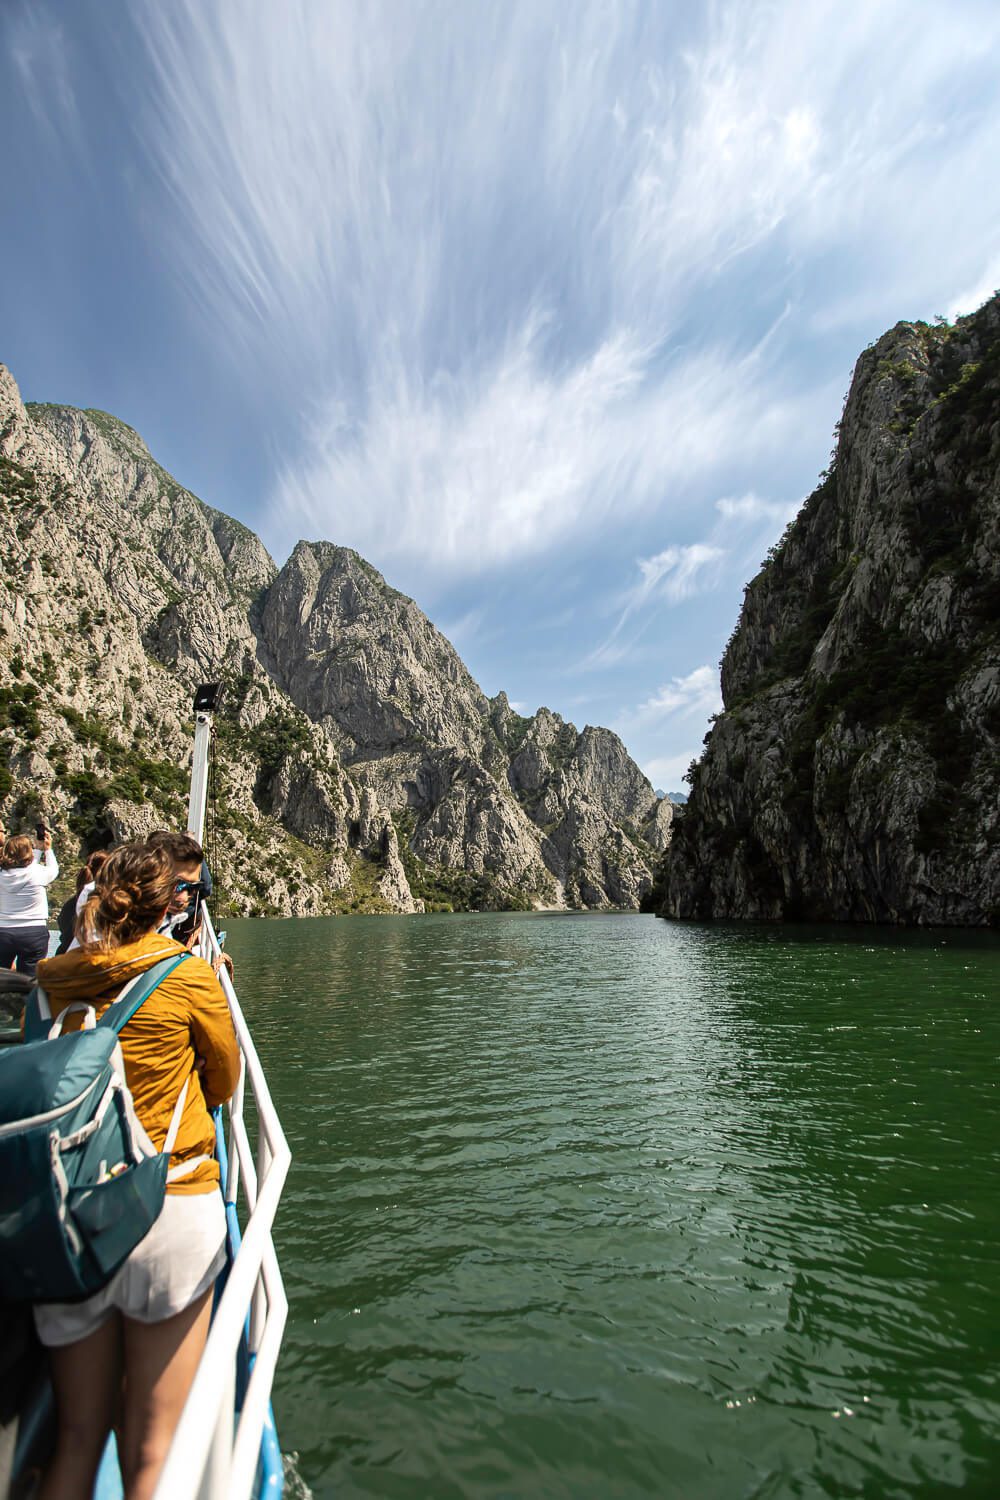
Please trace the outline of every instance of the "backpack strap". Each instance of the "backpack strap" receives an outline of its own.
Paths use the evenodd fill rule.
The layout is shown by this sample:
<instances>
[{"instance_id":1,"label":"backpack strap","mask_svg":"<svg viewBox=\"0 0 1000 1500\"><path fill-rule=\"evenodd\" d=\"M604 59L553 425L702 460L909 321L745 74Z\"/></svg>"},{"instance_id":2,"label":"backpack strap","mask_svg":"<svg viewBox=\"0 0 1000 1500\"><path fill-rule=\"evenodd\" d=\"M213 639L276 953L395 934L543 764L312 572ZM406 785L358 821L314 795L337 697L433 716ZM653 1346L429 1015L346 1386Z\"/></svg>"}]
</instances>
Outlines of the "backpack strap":
<instances>
[{"instance_id":1,"label":"backpack strap","mask_svg":"<svg viewBox=\"0 0 1000 1500\"><path fill-rule=\"evenodd\" d=\"M177 954L172 950L166 950L165 957L129 982L97 1023L98 1027L107 1027L119 1033L134 1016L149 997L168 975L191 955L187 952Z\"/></svg>"},{"instance_id":2,"label":"backpack strap","mask_svg":"<svg viewBox=\"0 0 1000 1500\"><path fill-rule=\"evenodd\" d=\"M180 1125L192 1075L189 1075L182 1088L174 1109L167 1135L162 1150L168 1157L172 1155ZM169 1168L166 1179L168 1184L192 1173L203 1163L213 1159L208 1154L202 1154Z\"/></svg>"},{"instance_id":3,"label":"backpack strap","mask_svg":"<svg viewBox=\"0 0 1000 1500\"><path fill-rule=\"evenodd\" d=\"M86 1002L72 1002L61 1011L58 1017L50 1027L47 1034L47 1040L53 1040L62 1035L65 1020L73 1013L84 1011L83 1030L94 1030L96 1023L96 1014L94 1006Z\"/></svg>"},{"instance_id":4,"label":"backpack strap","mask_svg":"<svg viewBox=\"0 0 1000 1500\"><path fill-rule=\"evenodd\" d=\"M37 983L28 993L25 1001L23 1043L30 1043L46 1039L53 1019L47 995L43 987Z\"/></svg>"}]
</instances>

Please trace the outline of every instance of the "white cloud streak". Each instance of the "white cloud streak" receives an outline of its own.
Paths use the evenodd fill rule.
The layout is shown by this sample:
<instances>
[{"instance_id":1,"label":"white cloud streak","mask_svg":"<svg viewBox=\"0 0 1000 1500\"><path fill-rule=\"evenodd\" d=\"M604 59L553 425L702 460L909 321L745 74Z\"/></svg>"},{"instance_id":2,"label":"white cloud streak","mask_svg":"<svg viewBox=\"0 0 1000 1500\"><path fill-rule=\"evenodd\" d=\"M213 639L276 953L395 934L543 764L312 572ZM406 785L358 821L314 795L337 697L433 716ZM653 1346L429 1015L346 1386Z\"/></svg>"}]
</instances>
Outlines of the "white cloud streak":
<instances>
[{"instance_id":1,"label":"white cloud streak","mask_svg":"<svg viewBox=\"0 0 1000 1500\"><path fill-rule=\"evenodd\" d=\"M631 741L678 746L670 754L641 759L644 771L654 785L667 790L680 790L682 777L692 761L701 755L701 746L691 747L692 728L707 723L710 717L723 709L718 668L702 664L686 675L674 677L636 707L621 714L613 725L617 732Z\"/></svg>"},{"instance_id":2,"label":"white cloud streak","mask_svg":"<svg viewBox=\"0 0 1000 1500\"><path fill-rule=\"evenodd\" d=\"M284 442L266 529L278 548L298 531L331 535L378 558L418 557L438 571L498 566L681 503L677 497L739 459L749 471L797 443L817 410L815 390L782 370L784 332L761 345L758 327L781 322L801 269L821 257L870 255L882 302L887 296L879 257L898 249L906 286L933 285L944 244L960 243L952 202L967 234L990 215L970 188L1000 144L997 112L969 106L955 131L927 102L945 98L1000 38L1000 14L969 0L939 10L930 0L819 0L813 5L737 2L710 7L587 0L569 8L523 0L497 5L360 5L341 0L176 0L146 3L135 11L156 76L142 129L175 208L170 255L213 331L232 351L241 378L301 392L298 437ZM926 214L926 181L942 185L932 223ZM693 308L702 320L695 347L688 342ZM753 284L754 318L743 317Z\"/></svg>"},{"instance_id":3,"label":"white cloud streak","mask_svg":"<svg viewBox=\"0 0 1000 1500\"><path fill-rule=\"evenodd\" d=\"M73 83L64 26L48 18L38 7L24 5L8 11L5 41L30 109L41 128L51 141L69 145L79 161L78 139L80 131L80 117Z\"/></svg>"},{"instance_id":4,"label":"white cloud streak","mask_svg":"<svg viewBox=\"0 0 1000 1500\"><path fill-rule=\"evenodd\" d=\"M580 665L589 668L613 667L632 656L637 641L645 633L658 607L675 605L716 586L726 566L744 574L760 556L764 547L793 516L798 507L769 501L751 492L740 496L723 497L715 502L716 519L705 541L687 545L671 545L651 557L637 559L638 578L618 602L618 617L612 630Z\"/></svg>"},{"instance_id":5,"label":"white cloud streak","mask_svg":"<svg viewBox=\"0 0 1000 1500\"><path fill-rule=\"evenodd\" d=\"M628 731L663 726L667 720L684 720L692 718L707 718L723 709L718 669L704 664L685 676L675 677L634 709L620 716L617 724Z\"/></svg>"}]
</instances>

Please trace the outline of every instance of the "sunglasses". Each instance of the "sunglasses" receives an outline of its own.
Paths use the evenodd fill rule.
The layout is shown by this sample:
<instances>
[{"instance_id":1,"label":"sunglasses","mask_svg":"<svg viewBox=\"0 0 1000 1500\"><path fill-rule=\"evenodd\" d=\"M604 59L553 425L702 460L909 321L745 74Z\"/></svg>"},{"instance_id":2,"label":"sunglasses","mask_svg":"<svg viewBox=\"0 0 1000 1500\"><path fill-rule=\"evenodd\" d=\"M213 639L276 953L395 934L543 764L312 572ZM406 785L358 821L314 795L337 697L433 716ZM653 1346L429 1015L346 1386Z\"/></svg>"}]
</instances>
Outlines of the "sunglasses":
<instances>
[{"instance_id":1,"label":"sunglasses","mask_svg":"<svg viewBox=\"0 0 1000 1500\"><path fill-rule=\"evenodd\" d=\"M182 881L175 882L174 889L175 894L181 894L185 892L190 892L199 893L203 891L202 881Z\"/></svg>"}]
</instances>

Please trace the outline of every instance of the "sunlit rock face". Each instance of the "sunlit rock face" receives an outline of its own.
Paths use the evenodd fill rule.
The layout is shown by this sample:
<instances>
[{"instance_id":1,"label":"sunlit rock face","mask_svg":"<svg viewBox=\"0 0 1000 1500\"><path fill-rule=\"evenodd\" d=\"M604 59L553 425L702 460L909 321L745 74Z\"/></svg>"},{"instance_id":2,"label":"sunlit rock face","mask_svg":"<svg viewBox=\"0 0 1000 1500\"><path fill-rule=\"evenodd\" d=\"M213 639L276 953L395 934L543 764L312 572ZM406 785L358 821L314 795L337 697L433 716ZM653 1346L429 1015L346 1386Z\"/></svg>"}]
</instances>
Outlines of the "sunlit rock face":
<instances>
[{"instance_id":1,"label":"sunlit rock face","mask_svg":"<svg viewBox=\"0 0 1000 1500\"><path fill-rule=\"evenodd\" d=\"M901 323L861 355L847 399L832 467L750 586L722 664L724 712L713 727L658 882L661 911L672 917L785 918L988 925L1000 914L1000 296L951 327Z\"/></svg>"},{"instance_id":2,"label":"sunlit rock face","mask_svg":"<svg viewBox=\"0 0 1000 1500\"><path fill-rule=\"evenodd\" d=\"M411 600L398 593L357 553L325 543L300 543L280 571L253 532L192 496L155 462L139 435L107 413L22 403L12 375L0 365L0 528L7 567L0 591L0 807L9 822L25 823L44 810L71 865L76 852L184 820L192 688L201 680L225 683L217 730L211 850L221 894L234 911L293 913L550 906L635 907L650 887L652 865L669 837L669 817L615 735L589 726L581 733L545 708L528 720L512 712L504 695L487 700L449 643Z\"/></svg>"},{"instance_id":3,"label":"sunlit rock face","mask_svg":"<svg viewBox=\"0 0 1000 1500\"><path fill-rule=\"evenodd\" d=\"M581 733L544 707L529 719L512 712L504 694L488 701L452 647L412 601L391 588L374 568L350 549L301 542L265 594L258 613L261 653L275 681L311 720L325 728L351 778L395 818L409 851L420 864L473 876L477 905L636 906L650 884L652 862L669 837L669 822L648 783L613 732L588 727Z\"/></svg>"}]
</instances>

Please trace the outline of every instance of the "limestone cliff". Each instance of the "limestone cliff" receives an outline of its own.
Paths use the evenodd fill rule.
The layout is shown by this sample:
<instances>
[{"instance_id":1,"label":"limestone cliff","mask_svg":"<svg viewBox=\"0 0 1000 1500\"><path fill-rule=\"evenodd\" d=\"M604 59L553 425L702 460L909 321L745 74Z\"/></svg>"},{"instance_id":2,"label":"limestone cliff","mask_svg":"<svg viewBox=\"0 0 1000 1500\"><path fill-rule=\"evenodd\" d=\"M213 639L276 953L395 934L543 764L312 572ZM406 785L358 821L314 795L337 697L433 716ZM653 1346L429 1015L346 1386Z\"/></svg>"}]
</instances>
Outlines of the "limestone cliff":
<instances>
[{"instance_id":1,"label":"limestone cliff","mask_svg":"<svg viewBox=\"0 0 1000 1500\"><path fill-rule=\"evenodd\" d=\"M588 727L581 733L545 708L528 720L512 712L504 695L487 700L449 643L411 600L391 588L373 567L348 548L300 542L256 611L261 652L273 679L306 715L326 731L354 782L392 816L413 884L425 901L454 899L464 889L477 904L636 905L649 884L651 859L665 846L668 828L651 787L612 732ZM453 872L441 880L434 870Z\"/></svg>"},{"instance_id":2,"label":"limestone cliff","mask_svg":"<svg viewBox=\"0 0 1000 1500\"><path fill-rule=\"evenodd\" d=\"M532 720L513 714L503 696L488 701L448 642L419 610L354 552L325 543L299 544L280 571L251 531L192 496L158 465L137 433L106 413L22 403L10 373L0 366L0 531L6 564L0 596L0 810L17 825L43 812L54 824L68 866L78 850L182 819L191 737L190 692L199 680L221 680L227 688L217 725L213 855L228 903L236 910L264 912L409 911L430 908L638 905L669 834L669 817L615 735L600 729L577 730L543 708Z\"/></svg>"},{"instance_id":3,"label":"limestone cliff","mask_svg":"<svg viewBox=\"0 0 1000 1500\"><path fill-rule=\"evenodd\" d=\"M658 877L655 901L664 915L679 917L785 918L985 925L1000 915L1000 295L953 326L900 323L863 354L854 373L832 466L752 583L722 663L723 712L709 733L706 752L691 774L691 798Z\"/></svg>"}]
</instances>

